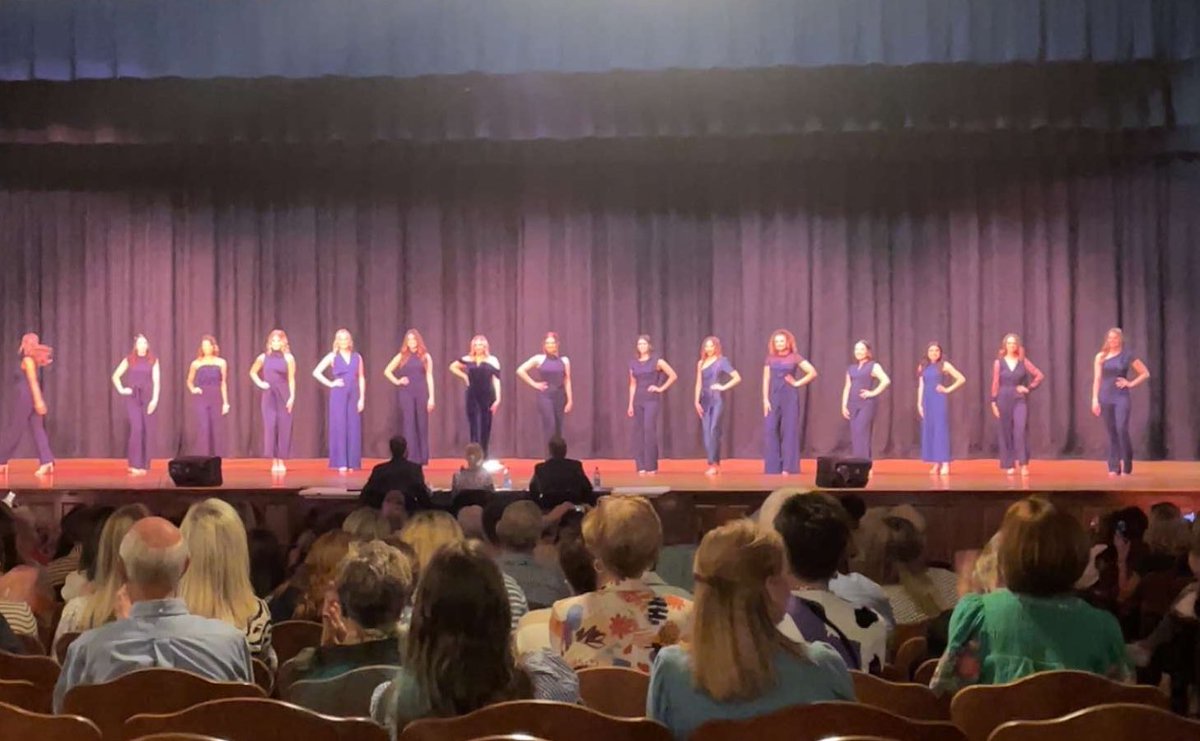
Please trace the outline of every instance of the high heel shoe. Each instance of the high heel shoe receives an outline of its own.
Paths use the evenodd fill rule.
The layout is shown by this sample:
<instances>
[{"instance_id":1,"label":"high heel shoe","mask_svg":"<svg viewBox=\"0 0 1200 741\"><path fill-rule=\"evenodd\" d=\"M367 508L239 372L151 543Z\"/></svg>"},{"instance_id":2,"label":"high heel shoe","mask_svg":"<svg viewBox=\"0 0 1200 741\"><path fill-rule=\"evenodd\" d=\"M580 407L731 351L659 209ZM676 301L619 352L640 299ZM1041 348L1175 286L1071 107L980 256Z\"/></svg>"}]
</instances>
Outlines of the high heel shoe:
<instances>
[{"instance_id":1,"label":"high heel shoe","mask_svg":"<svg viewBox=\"0 0 1200 741\"><path fill-rule=\"evenodd\" d=\"M50 462L42 465L35 471L35 476L44 476L52 474L54 471L54 463Z\"/></svg>"}]
</instances>

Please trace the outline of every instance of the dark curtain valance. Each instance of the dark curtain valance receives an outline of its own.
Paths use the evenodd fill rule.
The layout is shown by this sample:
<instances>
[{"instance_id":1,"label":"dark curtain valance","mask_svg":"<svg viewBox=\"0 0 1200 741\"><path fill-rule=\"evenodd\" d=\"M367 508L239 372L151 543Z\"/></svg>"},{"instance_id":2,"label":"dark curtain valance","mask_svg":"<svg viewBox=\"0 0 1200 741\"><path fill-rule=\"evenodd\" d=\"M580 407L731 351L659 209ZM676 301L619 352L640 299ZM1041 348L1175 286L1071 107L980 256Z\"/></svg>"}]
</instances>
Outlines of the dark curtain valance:
<instances>
[{"instance_id":1,"label":"dark curtain valance","mask_svg":"<svg viewBox=\"0 0 1200 741\"><path fill-rule=\"evenodd\" d=\"M654 0L337 0L9 0L0 5L0 80L184 77L408 77L470 73L583 72L634 70L891 65L1065 61L1129 62L1139 60L1182 60L1200 56L1200 4L1192 0Z\"/></svg>"},{"instance_id":2,"label":"dark curtain valance","mask_svg":"<svg viewBox=\"0 0 1200 741\"><path fill-rule=\"evenodd\" d=\"M0 83L0 142L41 143L325 143L493 141L706 137L757 137L874 132L935 134L1049 131L1137 132L1200 125L1200 106L1190 105L1195 84L1178 84L1185 66L1142 63L1134 65L1058 64L1054 65L878 67L855 68L630 72L589 75L536 74L511 76L470 75L407 80L330 78L319 80L142 80Z\"/></svg>"}]
</instances>

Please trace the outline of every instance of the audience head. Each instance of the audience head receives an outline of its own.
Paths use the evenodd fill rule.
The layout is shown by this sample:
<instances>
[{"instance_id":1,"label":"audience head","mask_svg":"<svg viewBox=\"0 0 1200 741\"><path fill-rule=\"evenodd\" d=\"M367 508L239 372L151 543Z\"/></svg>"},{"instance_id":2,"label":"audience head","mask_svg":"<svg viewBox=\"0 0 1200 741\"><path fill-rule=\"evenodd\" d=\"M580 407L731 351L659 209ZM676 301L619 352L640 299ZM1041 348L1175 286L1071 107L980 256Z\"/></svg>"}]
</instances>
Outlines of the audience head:
<instances>
[{"instance_id":1,"label":"audience head","mask_svg":"<svg viewBox=\"0 0 1200 741\"><path fill-rule=\"evenodd\" d=\"M21 524L8 506L0 503L0 575L24 563L24 559L18 546L18 540Z\"/></svg>"},{"instance_id":2,"label":"audience head","mask_svg":"<svg viewBox=\"0 0 1200 741\"><path fill-rule=\"evenodd\" d=\"M343 522L342 530L350 534L355 541L370 541L386 537L391 531L390 523L380 510L368 506L358 508L351 512Z\"/></svg>"},{"instance_id":3,"label":"audience head","mask_svg":"<svg viewBox=\"0 0 1200 741\"><path fill-rule=\"evenodd\" d=\"M565 440L561 437L556 435L551 438L548 443L548 450L550 459L565 459L567 456L567 445Z\"/></svg>"},{"instance_id":4,"label":"audience head","mask_svg":"<svg viewBox=\"0 0 1200 741\"><path fill-rule=\"evenodd\" d=\"M1185 520L1179 507L1169 502L1159 502L1150 507L1149 522L1145 535L1145 542L1148 549L1152 552L1174 556L1185 554L1188 550L1191 539L1191 524Z\"/></svg>"},{"instance_id":5,"label":"audience head","mask_svg":"<svg viewBox=\"0 0 1200 741\"><path fill-rule=\"evenodd\" d=\"M370 630L394 633L404 609L409 602L415 583L415 565L409 555L381 541L358 544L342 562L334 585L342 615L360 630Z\"/></svg>"},{"instance_id":6,"label":"audience head","mask_svg":"<svg viewBox=\"0 0 1200 741\"><path fill-rule=\"evenodd\" d=\"M542 515L540 507L531 500L517 500L506 506L496 527L497 543L504 548L516 552L531 553L538 544L542 533Z\"/></svg>"},{"instance_id":7,"label":"audience head","mask_svg":"<svg viewBox=\"0 0 1200 741\"><path fill-rule=\"evenodd\" d=\"M586 545L596 558L597 570L605 580L637 579L656 565L663 539L661 522L657 513L646 498L635 496L608 496L600 499L596 507L587 513L583 520L582 533Z\"/></svg>"},{"instance_id":8,"label":"audience head","mask_svg":"<svg viewBox=\"0 0 1200 741\"><path fill-rule=\"evenodd\" d=\"M400 435L395 435L389 441L389 448L393 459L402 460L406 459L407 447L407 442L406 438Z\"/></svg>"},{"instance_id":9,"label":"audience head","mask_svg":"<svg viewBox=\"0 0 1200 741\"><path fill-rule=\"evenodd\" d=\"M1131 506L1112 511L1101 520L1100 534L1103 541L1110 545L1114 544L1118 534L1131 543L1142 543L1149 525L1149 518L1139 507Z\"/></svg>"},{"instance_id":10,"label":"audience head","mask_svg":"<svg viewBox=\"0 0 1200 741\"><path fill-rule=\"evenodd\" d=\"M706 533L698 548L694 560L695 590L691 649L695 684L716 701L722 702L755 699L775 686L774 651L782 645L803 656L803 648L785 639L775 627L783 616L789 593L788 584L783 573L784 551L779 535L748 520L738 520Z\"/></svg>"},{"instance_id":11,"label":"audience head","mask_svg":"<svg viewBox=\"0 0 1200 741\"><path fill-rule=\"evenodd\" d=\"M808 490L798 487L784 487L772 491L760 506L754 518L756 522L760 527L775 533L775 520L784 503L795 496L808 493Z\"/></svg>"},{"instance_id":12,"label":"audience head","mask_svg":"<svg viewBox=\"0 0 1200 741\"><path fill-rule=\"evenodd\" d=\"M775 527L784 541L788 564L793 575L802 580L816 582L829 581L835 574L850 541L850 531L846 514L837 501L826 495L815 493L807 493L788 498L782 505L774 521Z\"/></svg>"},{"instance_id":13,"label":"audience head","mask_svg":"<svg viewBox=\"0 0 1200 741\"><path fill-rule=\"evenodd\" d=\"M960 591L964 593L973 593L982 594L991 592L1002 587L1003 583L999 572L998 555L1000 536L998 532L993 535L979 552L973 563L969 572L960 576Z\"/></svg>"},{"instance_id":14,"label":"audience head","mask_svg":"<svg viewBox=\"0 0 1200 741\"><path fill-rule=\"evenodd\" d=\"M192 564L180 584L180 594L193 614L224 621L243 629L259 610L260 606L251 584L248 545L245 526L233 507L222 499L210 498L191 506L184 518L180 530L187 544Z\"/></svg>"},{"instance_id":15,"label":"audience head","mask_svg":"<svg viewBox=\"0 0 1200 741\"><path fill-rule=\"evenodd\" d=\"M465 447L464 456L467 470L475 470L479 469L484 461L484 455L482 447L477 443L470 443Z\"/></svg>"},{"instance_id":16,"label":"audience head","mask_svg":"<svg viewBox=\"0 0 1200 741\"><path fill-rule=\"evenodd\" d=\"M527 676L515 666L511 634L511 615L506 589L499 569L480 543L460 539L439 547L421 571L413 606L413 614L406 645L405 664L413 674L420 692L424 695L433 716L458 716L498 701L530 697L531 689Z\"/></svg>"},{"instance_id":17,"label":"audience head","mask_svg":"<svg viewBox=\"0 0 1200 741\"><path fill-rule=\"evenodd\" d=\"M408 515L406 498L403 492L399 490L389 490L384 496L380 512L386 520L390 530L394 531L402 528L407 521Z\"/></svg>"},{"instance_id":18,"label":"audience head","mask_svg":"<svg viewBox=\"0 0 1200 741\"><path fill-rule=\"evenodd\" d=\"M261 598L266 598L281 584L285 581L285 556L282 546L273 532L264 528L254 528L247 533L251 584L255 594Z\"/></svg>"},{"instance_id":19,"label":"audience head","mask_svg":"<svg viewBox=\"0 0 1200 741\"><path fill-rule=\"evenodd\" d=\"M126 579L121 571L121 549L124 538L135 523L151 515L143 504L132 504L116 509L106 520L99 535L94 564L89 574L93 587L92 593L85 602L79 623L82 630L97 627L115 618L118 594Z\"/></svg>"},{"instance_id":20,"label":"audience head","mask_svg":"<svg viewBox=\"0 0 1200 741\"><path fill-rule=\"evenodd\" d=\"M1005 514L999 535L998 558L1000 573L1006 586L1014 592L1038 596L1050 596L1070 592L1082 574L1089 560L1089 542L1085 530L1075 518L1045 498L1034 496L1011 505Z\"/></svg>"},{"instance_id":21,"label":"audience head","mask_svg":"<svg viewBox=\"0 0 1200 741\"><path fill-rule=\"evenodd\" d=\"M299 579L302 594L293 616L298 619L320 620L327 594L332 590L340 564L347 554L353 539L350 534L342 530L334 530L325 533L316 538L306 555Z\"/></svg>"},{"instance_id":22,"label":"audience head","mask_svg":"<svg viewBox=\"0 0 1200 741\"><path fill-rule=\"evenodd\" d=\"M119 549L120 569L125 582L130 600L134 602L165 598L176 594L189 565L189 548L185 538L175 526L163 518L150 516L140 519L129 528L122 540Z\"/></svg>"},{"instance_id":23,"label":"audience head","mask_svg":"<svg viewBox=\"0 0 1200 741\"><path fill-rule=\"evenodd\" d=\"M462 529L454 518L446 512L430 510L416 512L401 532L401 538L412 547L417 557L417 572L423 575L434 554L441 548L449 544L459 542L465 539Z\"/></svg>"},{"instance_id":24,"label":"audience head","mask_svg":"<svg viewBox=\"0 0 1200 741\"><path fill-rule=\"evenodd\" d=\"M846 493L838 496L837 498L849 518L849 522L851 529L858 529L859 525L867 510L865 502L860 495L853 493Z\"/></svg>"},{"instance_id":25,"label":"audience head","mask_svg":"<svg viewBox=\"0 0 1200 741\"><path fill-rule=\"evenodd\" d=\"M559 566L574 594L579 595L594 591L598 588L595 564L595 557L588 549L580 532L576 530L560 531L557 547Z\"/></svg>"},{"instance_id":26,"label":"audience head","mask_svg":"<svg viewBox=\"0 0 1200 741\"><path fill-rule=\"evenodd\" d=\"M69 554L71 550L78 546L82 547L92 528L93 508L87 505L74 508L64 516L59 525L59 535L54 554L54 558L61 558Z\"/></svg>"}]
</instances>

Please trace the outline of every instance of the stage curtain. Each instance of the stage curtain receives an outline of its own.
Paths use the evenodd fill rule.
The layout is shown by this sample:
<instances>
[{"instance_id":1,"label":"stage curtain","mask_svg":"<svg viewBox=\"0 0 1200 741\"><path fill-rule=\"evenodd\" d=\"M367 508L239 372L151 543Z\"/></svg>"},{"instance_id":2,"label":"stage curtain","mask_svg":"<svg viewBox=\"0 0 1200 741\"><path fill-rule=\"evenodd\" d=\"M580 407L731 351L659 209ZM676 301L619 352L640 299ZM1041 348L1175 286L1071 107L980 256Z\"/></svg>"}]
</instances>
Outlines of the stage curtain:
<instances>
[{"instance_id":1,"label":"stage curtain","mask_svg":"<svg viewBox=\"0 0 1200 741\"><path fill-rule=\"evenodd\" d=\"M589 138L769 137L819 133L894 132L930 133L1064 131L1131 132L1200 126L1200 63L1108 65L1080 64L998 66L846 67L818 69L725 70L590 74L472 75L404 80L143 80L0 83L0 142L43 143L330 143L571 140Z\"/></svg>"},{"instance_id":2,"label":"stage curtain","mask_svg":"<svg viewBox=\"0 0 1200 741\"><path fill-rule=\"evenodd\" d=\"M503 397L492 447L500 456L540 457L542 448L533 391L517 383L513 369L538 348L545 330L557 331L574 370L575 404L564 433L577 456L627 455L626 370L636 335L646 331L681 377L664 402L663 449L666 456L696 458L703 454L692 397L699 340L715 332L746 380L728 396L725 455L758 457L762 445L761 371L768 335L778 327L790 328L821 374L804 397L804 453L846 451L849 433L839 414L840 391L855 339L868 338L895 383L882 399L875 431L876 456L916 457L919 451L915 369L927 341L938 338L969 383L951 402L955 456L994 457L994 427L986 404L991 364L1004 332L1019 331L1048 379L1031 399L1030 426L1035 457L1102 456L1105 433L1089 409L1092 360L1108 327L1119 324L1154 376L1147 387L1134 390L1133 433L1137 457L1195 459L1200 453L1200 387L1193 381L1199 344L1200 164L1193 159L1078 155L1024 157L1002 150L971 158L837 158L744 156L738 149L684 142L588 155L595 143L568 145L571 157L538 147L479 151L461 161L420 150L343 147L306 158L269 148L113 151L103 147L41 147L0 158L1 339L13 373L20 333L38 329L57 352L46 375L52 441L59 456L122 456L125 432L123 406L107 378L138 332L146 332L162 362L164 388L158 422L159 455L188 450L190 422L183 379L202 333L214 333L230 362L230 455L259 455L259 395L245 374L272 327L287 329L299 362L295 455L324 456L326 391L308 376L340 326L351 329L368 368L366 451L381 456L395 427L394 392L381 375L407 326L422 330L435 357L438 406L431 423L436 456L456 456L467 439L462 388L445 369L476 332L486 333L503 366Z\"/></svg>"},{"instance_id":3,"label":"stage curtain","mask_svg":"<svg viewBox=\"0 0 1200 741\"><path fill-rule=\"evenodd\" d=\"M953 63L998 64L1069 61L1124 62L1153 59L1178 61L1200 56L1200 8L1194 0L654 0L485 0L8 0L0 5L0 80L59 80L124 78L413 77L469 73L592 72L639 70L941 64Z\"/></svg>"}]
</instances>

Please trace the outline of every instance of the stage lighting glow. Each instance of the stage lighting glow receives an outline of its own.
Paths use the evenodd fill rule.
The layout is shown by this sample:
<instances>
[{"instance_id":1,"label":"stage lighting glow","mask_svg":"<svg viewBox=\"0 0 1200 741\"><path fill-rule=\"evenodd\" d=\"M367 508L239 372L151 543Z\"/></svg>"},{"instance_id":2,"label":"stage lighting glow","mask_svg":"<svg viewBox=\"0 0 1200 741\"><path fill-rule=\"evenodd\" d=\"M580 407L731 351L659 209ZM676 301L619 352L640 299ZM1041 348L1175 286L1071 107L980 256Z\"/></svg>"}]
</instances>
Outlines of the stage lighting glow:
<instances>
[{"instance_id":1,"label":"stage lighting glow","mask_svg":"<svg viewBox=\"0 0 1200 741\"><path fill-rule=\"evenodd\" d=\"M490 474L494 474L504 469L505 467L501 461L494 459L489 459L482 463L482 468Z\"/></svg>"}]
</instances>

